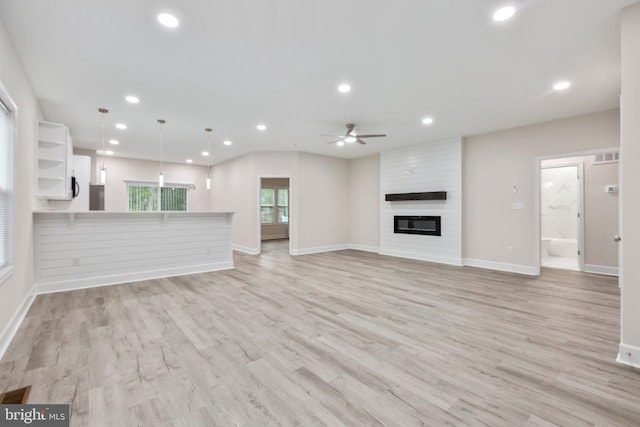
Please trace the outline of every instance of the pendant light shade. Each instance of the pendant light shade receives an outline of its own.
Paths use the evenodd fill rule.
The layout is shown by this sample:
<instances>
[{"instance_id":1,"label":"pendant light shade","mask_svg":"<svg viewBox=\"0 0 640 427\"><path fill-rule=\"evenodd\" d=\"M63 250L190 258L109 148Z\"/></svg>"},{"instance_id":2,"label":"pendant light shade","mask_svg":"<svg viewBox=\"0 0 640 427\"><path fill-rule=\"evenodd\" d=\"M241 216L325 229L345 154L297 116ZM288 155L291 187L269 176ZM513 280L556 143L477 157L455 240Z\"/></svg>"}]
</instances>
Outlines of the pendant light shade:
<instances>
[{"instance_id":1,"label":"pendant light shade","mask_svg":"<svg viewBox=\"0 0 640 427\"><path fill-rule=\"evenodd\" d=\"M158 119L157 121L160 125L160 169L158 181L158 185L162 188L164 186L163 165L163 127L166 122L166 121L162 119Z\"/></svg>"},{"instance_id":2,"label":"pendant light shade","mask_svg":"<svg viewBox=\"0 0 640 427\"><path fill-rule=\"evenodd\" d=\"M210 172L211 168L210 163L211 154L210 147L210 138L208 135L207 144L207 153L210 153L207 157L207 164L208 170L207 168L206 185L206 189L209 190L211 189L211 181ZM209 135L212 130L212 128L205 128L205 130Z\"/></svg>"},{"instance_id":3,"label":"pendant light shade","mask_svg":"<svg viewBox=\"0 0 640 427\"><path fill-rule=\"evenodd\" d=\"M98 112L102 114L102 167L100 171L100 175L99 180L101 185L106 184L106 169L104 161L105 151L105 117L108 112L108 109L102 108L98 108Z\"/></svg>"}]
</instances>

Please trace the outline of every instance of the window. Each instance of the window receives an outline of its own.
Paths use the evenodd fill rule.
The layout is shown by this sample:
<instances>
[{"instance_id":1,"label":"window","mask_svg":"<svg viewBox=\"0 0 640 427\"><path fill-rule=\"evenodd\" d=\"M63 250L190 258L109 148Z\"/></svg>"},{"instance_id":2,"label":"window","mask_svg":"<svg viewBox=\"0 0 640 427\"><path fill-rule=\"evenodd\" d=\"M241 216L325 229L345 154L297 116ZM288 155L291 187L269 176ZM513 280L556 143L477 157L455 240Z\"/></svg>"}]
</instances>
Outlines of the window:
<instances>
[{"instance_id":1,"label":"window","mask_svg":"<svg viewBox=\"0 0 640 427\"><path fill-rule=\"evenodd\" d=\"M261 223L265 224L274 223L274 196L275 192L273 188L261 188Z\"/></svg>"},{"instance_id":2,"label":"window","mask_svg":"<svg viewBox=\"0 0 640 427\"><path fill-rule=\"evenodd\" d=\"M12 225L13 217L14 182L13 175L13 151L15 135L14 131L15 107L0 85L0 285L12 274L13 270L12 256L13 246Z\"/></svg>"},{"instance_id":3,"label":"window","mask_svg":"<svg viewBox=\"0 0 640 427\"><path fill-rule=\"evenodd\" d=\"M261 190L260 200L261 198L261 224L289 223L289 192L288 188L273 188L263 187Z\"/></svg>"},{"instance_id":4,"label":"window","mask_svg":"<svg viewBox=\"0 0 640 427\"><path fill-rule=\"evenodd\" d=\"M188 211L189 201L189 190L195 187L191 185L175 184L166 184L160 188L157 183L143 182L127 182L128 206L128 211Z\"/></svg>"},{"instance_id":5,"label":"window","mask_svg":"<svg viewBox=\"0 0 640 427\"><path fill-rule=\"evenodd\" d=\"M277 194L278 218L278 223L288 223L289 214L288 195L289 190L286 188L279 188Z\"/></svg>"}]
</instances>

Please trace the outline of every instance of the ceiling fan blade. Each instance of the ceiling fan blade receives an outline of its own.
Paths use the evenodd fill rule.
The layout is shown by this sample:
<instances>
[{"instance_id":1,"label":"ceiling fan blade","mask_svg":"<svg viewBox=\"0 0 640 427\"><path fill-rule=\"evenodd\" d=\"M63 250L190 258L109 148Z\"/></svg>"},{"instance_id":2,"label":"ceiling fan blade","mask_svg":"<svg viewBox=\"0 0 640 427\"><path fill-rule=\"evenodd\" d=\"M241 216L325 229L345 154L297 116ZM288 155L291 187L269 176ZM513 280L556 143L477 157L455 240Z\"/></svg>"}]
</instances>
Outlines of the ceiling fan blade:
<instances>
[{"instance_id":1,"label":"ceiling fan blade","mask_svg":"<svg viewBox=\"0 0 640 427\"><path fill-rule=\"evenodd\" d=\"M370 134L366 135L358 135L358 138L368 138L381 137L385 137L388 135L384 134Z\"/></svg>"},{"instance_id":2,"label":"ceiling fan blade","mask_svg":"<svg viewBox=\"0 0 640 427\"><path fill-rule=\"evenodd\" d=\"M328 144L332 144L343 140L341 139L340 139L326 143Z\"/></svg>"},{"instance_id":3,"label":"ceiling fan blade","mask_svg":"<svg viewBox=\"0 0 640 427\"><path fill-rule=\"evenodd\" d=\"M357 142L360 144L364 145L367 143L359 138L357 138Z\"/></svg>"}]
</instances>

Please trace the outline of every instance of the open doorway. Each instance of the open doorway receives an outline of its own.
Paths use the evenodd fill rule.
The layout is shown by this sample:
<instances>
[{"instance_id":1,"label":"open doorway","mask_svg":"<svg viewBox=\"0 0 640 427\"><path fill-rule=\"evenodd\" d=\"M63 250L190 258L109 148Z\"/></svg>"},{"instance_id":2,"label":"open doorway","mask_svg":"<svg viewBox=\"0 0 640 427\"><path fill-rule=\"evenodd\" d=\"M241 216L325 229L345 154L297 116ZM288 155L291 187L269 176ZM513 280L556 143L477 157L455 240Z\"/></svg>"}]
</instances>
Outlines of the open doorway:
<instances>
[{"instance_id":1,"label":"open doorway","mask_svg":"<svg viewBox=\"0 0 640 427\"><path fill-rule=\"evenodd\" d=\"M289 177L260 177L259 205L259 219L260 253L268 253L289 254L290 250L290 198L291 194Z\"/></svg>"},{"instance_id":2,"label":"open doorway","mask_svg":"<svg viewBox=\"0 0 640 427\"><path fill-rule=\"evenodd\" d=\"M579 271L584 270L583 187L582 179L583 173L583 162L558 164L554 161L543 161L541 171L541 266Z\"/></svg>"},{"instance_id":3,"label":"open doorway","mask_svg":"<svg viewBox=\"0 0 640 427\"><path fill-rule=\"evenodd\" d=\"M618 248L613 238L618 232L618 153L616 147L609 150L601 150L571 154L560 157L537 159L537 219L536 244L537 266L565 269L618 276Z\"/></svg>"}]
</instances>

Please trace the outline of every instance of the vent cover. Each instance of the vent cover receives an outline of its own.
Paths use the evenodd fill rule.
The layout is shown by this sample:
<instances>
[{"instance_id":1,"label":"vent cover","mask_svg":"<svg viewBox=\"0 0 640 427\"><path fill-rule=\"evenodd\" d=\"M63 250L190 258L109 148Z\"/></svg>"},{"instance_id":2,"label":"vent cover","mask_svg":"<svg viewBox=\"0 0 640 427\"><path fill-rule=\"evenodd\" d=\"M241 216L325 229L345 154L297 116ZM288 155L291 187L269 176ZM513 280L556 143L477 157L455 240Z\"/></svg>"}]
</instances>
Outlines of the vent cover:
<instances>
[{"instance_id":1,"label":"vent cover","mask_svg":"<svg viewBox=\"0 0 640 427\"><path fill-rule=\"evenodd\" d=\"M595 165L615 163L619 163L619 152L615 151L617 152L612 152L596 154L594 160L592 164Z\"/></svg>"}]
</instances>

